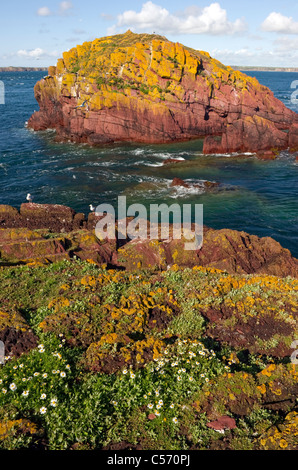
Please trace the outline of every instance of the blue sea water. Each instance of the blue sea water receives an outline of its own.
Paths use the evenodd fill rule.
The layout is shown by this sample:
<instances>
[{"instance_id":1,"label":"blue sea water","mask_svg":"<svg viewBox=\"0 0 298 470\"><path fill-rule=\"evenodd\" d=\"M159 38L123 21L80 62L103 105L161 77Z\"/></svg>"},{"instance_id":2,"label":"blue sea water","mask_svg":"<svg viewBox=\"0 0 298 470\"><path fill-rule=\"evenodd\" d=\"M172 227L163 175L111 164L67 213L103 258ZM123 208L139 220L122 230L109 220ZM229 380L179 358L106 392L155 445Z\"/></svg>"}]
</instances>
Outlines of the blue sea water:
<instances>
[{"instance_id":1,"label":"blue sea water","mask_svg":"<svg viewBox=\"0 0 298 470\"><path fill-rule=\"evenodd\" d=\"M34 202L69 205L77 211L88 213L90 204L110 203L116 205L118 195L126 195L128 204L136 202L144 203L148 209L151 203L204 204L204 224L212 227L237 229L261 236L272 236L298 257L298 164L295 160L296 155L283 152L275 161L261 161L250 155L238 156L233 155L209 156L202 155L202 141L165 145L118 144L93 148L82 144L56 143L54 131L34 132L26 128L26 123L38 105L34 97L34 84L43 76L45 72L5 72L0 75L5 87L5 105L0 105L0 204L9 204L19 208L29 191L34 197ZM291 103L291 83L298 78L298 73L270 72L248 72L263 84L271 88L275 95L290 108L298 113L298 106ZM221 185L209 193L198 187L194 189L171 188L170 183L175 176L199 185L203 180L216 181ZM181 159L181 163L168 166L162 163L167 158Z\"/></svg>"}]
</instances>

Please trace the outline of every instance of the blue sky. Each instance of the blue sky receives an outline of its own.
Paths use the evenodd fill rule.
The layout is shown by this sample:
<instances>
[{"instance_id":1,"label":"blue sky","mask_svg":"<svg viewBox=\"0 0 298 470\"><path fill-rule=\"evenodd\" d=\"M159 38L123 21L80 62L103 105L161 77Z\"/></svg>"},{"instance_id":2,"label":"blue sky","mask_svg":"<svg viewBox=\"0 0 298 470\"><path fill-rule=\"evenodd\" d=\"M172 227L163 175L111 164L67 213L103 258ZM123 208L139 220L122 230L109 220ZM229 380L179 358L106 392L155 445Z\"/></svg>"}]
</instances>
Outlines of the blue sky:
<instances>
[{"instance_id":1,"label":"blue sky","mask_svg":"<svg viewBox=\"0 0 298 470\"><path fill-rule=\"evenodd\" d=\"M63 1L35 0L9 0L1 3L0 58L0 66L45 66L54 65L63 52L78 44L111 34L124 32L128 29L137 32L160 33L172 41L179 42L196 49L208 51L211 55L227 65L246 65L298 67L298 3L293 0L280 1L274 0L253 0L248 1L222 0L217 1L207 0L157 0L145 1L128 0L124 1L80 0Z\"/></svg>"}]
</instances>

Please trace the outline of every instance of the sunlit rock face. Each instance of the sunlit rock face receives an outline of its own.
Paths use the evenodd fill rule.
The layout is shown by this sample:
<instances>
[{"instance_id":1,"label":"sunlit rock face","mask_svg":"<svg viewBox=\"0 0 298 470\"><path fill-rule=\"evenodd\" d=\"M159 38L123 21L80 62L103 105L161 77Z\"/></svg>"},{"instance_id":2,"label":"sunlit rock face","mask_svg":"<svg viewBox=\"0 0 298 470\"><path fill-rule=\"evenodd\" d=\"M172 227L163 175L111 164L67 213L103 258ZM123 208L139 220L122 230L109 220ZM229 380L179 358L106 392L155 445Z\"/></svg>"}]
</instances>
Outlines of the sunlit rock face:
<instances>
[{"instance_id":1,"label":"sunlit rock face","mask_svg":"<svg viewBox=\"0 0 298 470\"><path fill-rule=\"evenodd\" d=\"M35 130L56 129L58 139L95 144L122 141L157 143L180 141L205 137L204 153L240 152L245 151L258 152L298 147L297 114L287 108L264 86L255 79L224 65L209 56L208 52L194 50L156 35L128 33L98 39L77 46L64 53L55 66L49 67L49 75L35 85L35 96L41 109L32 115L28 125Z\"/></svg>"}]
</instances>

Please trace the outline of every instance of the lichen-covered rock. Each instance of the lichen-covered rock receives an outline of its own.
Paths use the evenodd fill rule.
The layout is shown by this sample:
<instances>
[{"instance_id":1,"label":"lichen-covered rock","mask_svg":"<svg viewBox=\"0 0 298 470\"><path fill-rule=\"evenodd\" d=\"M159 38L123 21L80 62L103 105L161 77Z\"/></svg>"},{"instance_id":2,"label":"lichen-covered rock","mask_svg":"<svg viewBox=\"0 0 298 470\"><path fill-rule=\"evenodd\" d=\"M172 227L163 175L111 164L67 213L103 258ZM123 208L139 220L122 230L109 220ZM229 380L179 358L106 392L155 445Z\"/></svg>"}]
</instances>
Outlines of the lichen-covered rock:
<instances>
[{"instance_id":1,"label":"lichen-covered rock","mask_svg":"<svg viewBox=\"0 0 298 470\"><path fill-rule=\"evenodd\" d=\"M282 104L269 89L262 85L255 79L222 64L213 58L206 52L194 50L154 34L134 34L130 30L127 33L98 39L73 48L63 54L56 67L50 67L48 76L35 85L35 96L41 109L32 115L27 125L35 130L54 128L57 132L57 138L92 144L117 141L160 142L180 141L205 137L204 153L248 151L262 151L276 149L294 148L298 146L297 115Z\"/></svg>"},{"instance_id":2,"label":"lichen-covered rock","mask_svg":"<svg viewBox=\"0 0 298 470\"><path fill-rule=\"evenodd\" d=\"M6 311L0 309L0 341L4 342L5 352L5 356L17 357L24 353L26 353L37 346L37 338L30 328L23 316L16 310Z\"/></svg>"},{"instance_id":3,"label":"lichen-covered rock","mask_svg":"<svg viewBox=\"0 0 298 470\"><path fill-rule=\"evenodd\" d=\"M248 274L257 273L283 277L287 276L298 277L298 260L292 256L289 250L285 249L276 241L269 237L262 238L246 233L228 229L216 230L204 227L203 246L198 250L185 250L186 238L174 239L171 235L171 226L167 239L162 239L160 232L158 240L134 240L130 241L118 250L118 260L120 264L129 268L158 266L162 267L175 264L179 266L201 266L210 267L231 273L244 273Z\"/></svg>"},{"instance_id":4,"label":"lichen-covered rock","mask_svg":"<svg viewBox=\"0 0 298 470\"><path fill-rule=\"evenodd\" d=\"M283 423L272 427L265 433L260 437L258 441L258 445L260 450L298 450L298 413L292 410L286 417Z\"/></svg>"}]
</instances>

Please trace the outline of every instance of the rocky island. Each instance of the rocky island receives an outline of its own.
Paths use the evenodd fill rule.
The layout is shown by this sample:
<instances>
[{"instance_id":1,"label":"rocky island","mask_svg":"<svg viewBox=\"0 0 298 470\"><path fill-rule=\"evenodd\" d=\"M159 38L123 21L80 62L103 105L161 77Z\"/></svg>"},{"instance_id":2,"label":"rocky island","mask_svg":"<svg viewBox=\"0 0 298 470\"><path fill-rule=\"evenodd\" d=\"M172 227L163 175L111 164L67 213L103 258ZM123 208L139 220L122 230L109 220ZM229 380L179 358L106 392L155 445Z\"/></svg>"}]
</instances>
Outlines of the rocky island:
<instances>
[{"instance_id":1,"label":"rocky island","mask_svg":"<svg viewBox=\"0 0 298 470\"><path fill-rule=\"evenodd\" d=\"M96 144L118 141L129 141L149 143L162 143L204 138L204 153L276 151L289 148L294 149L298 146L298 119L296 114L275 98L272 92L253 78L220 63L206 52L194 50L157 35L127 33L98 39L77 46L64 53L55 66L49 68L48 75L35 85L35 96L41 109L29 119L28 126L34 130L57 129L57 139Z\"/></svg>"}]
</instances>

